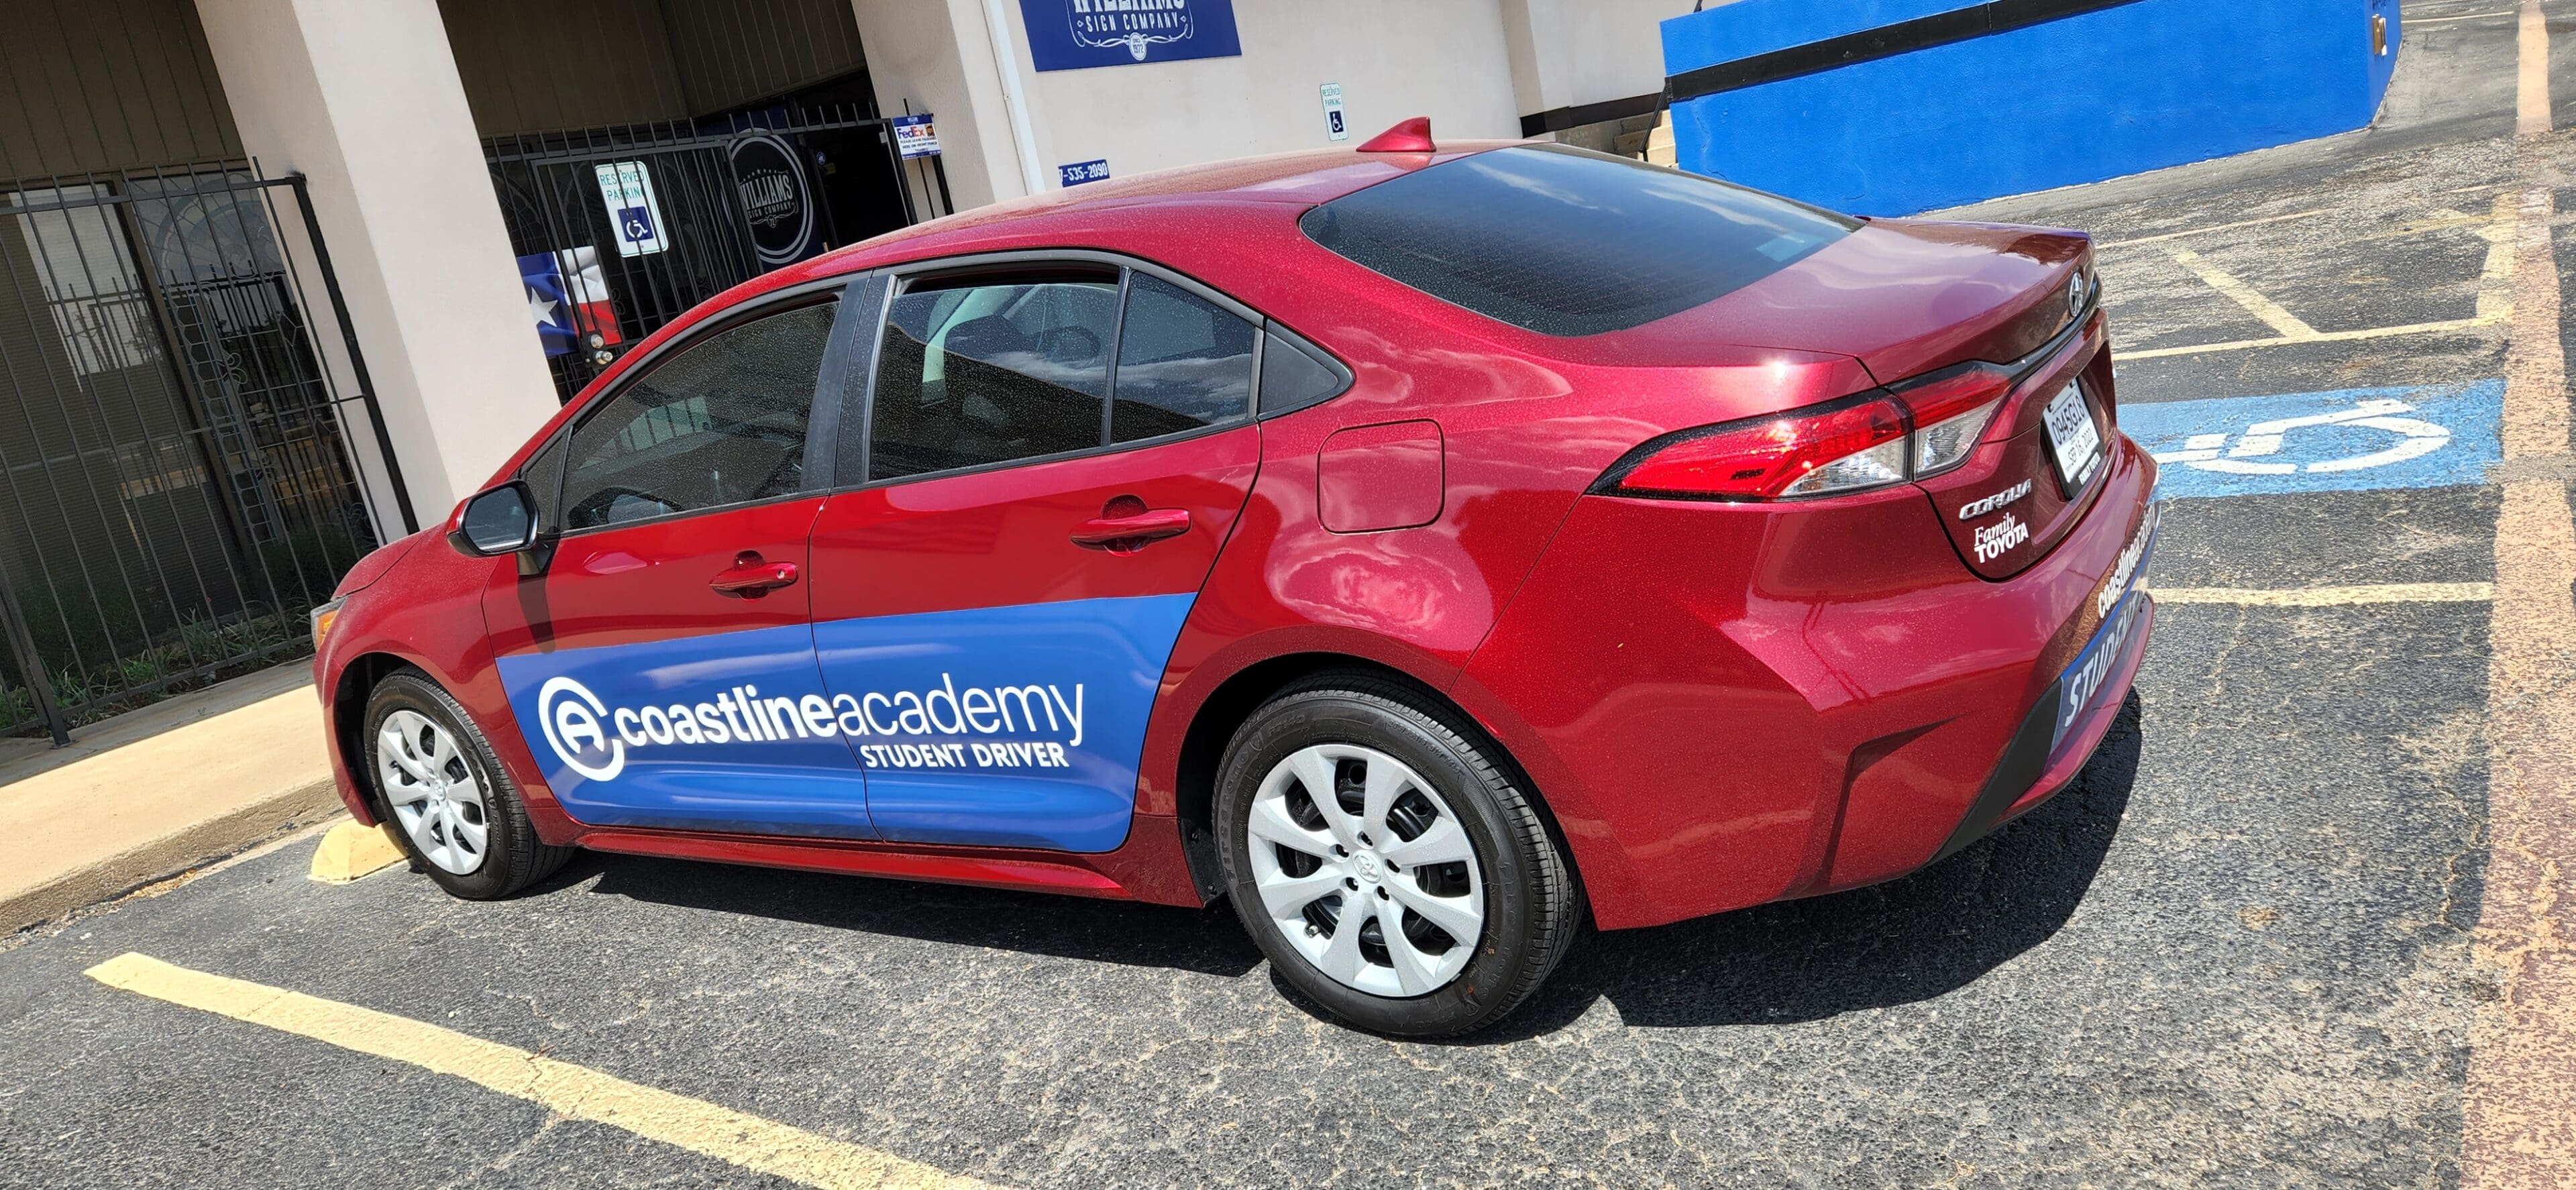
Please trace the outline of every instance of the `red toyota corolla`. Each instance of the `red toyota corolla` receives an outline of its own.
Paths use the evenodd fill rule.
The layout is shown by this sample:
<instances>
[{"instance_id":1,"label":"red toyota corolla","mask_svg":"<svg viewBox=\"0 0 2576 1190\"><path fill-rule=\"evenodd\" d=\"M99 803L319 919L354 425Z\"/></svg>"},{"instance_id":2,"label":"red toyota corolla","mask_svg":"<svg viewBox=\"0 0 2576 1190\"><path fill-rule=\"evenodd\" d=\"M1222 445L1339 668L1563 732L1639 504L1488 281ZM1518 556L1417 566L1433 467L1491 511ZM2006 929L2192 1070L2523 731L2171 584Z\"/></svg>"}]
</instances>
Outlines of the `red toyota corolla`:
<instances>
[{"instance_id":1,"label":"red toyota corolla","mask_svg":"<svg viewBox=\"0 0 2576 1190\"><path fill-rule=\"evenodd\" d=\"M1886 880L1950 854L2067 784L2118 714L2154 617L2138 582L2153 535L2153 463L2116 429L2112 366L2084 236L2046 229L1848 218L1704 178L1550 144L1434 145L1418 120L1364 146L1173 171L1007 204L917 227L761 277L650 336L573 402L443 526L369 555L314 618L333 758L351 812L393 825L429 875L459 897L504 897L549 874L575 847L1198 905L1227 897L1282 976L1351 1023L1398 1035L1454 1034L1495 1022L1541 985L1586 915L1602 929L1637 927Z\"/></svg>"}]
</instances>

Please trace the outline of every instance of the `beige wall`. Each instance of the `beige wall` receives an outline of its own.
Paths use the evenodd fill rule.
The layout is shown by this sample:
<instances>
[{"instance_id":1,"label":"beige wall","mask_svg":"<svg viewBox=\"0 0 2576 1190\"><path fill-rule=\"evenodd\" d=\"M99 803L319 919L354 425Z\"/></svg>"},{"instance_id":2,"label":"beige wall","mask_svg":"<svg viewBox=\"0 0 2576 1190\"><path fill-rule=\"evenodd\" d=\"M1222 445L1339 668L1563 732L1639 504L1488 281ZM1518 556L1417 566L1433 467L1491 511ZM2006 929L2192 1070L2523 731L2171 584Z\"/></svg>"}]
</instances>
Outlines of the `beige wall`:
<instances>
[{"instance_id":1,"label":"beige wall","mask_svg":"<svg viewBox=\"0 0 2576 1190\"><path fill-rule=\"evenodd\" d=\"M1015 157L1007 114L980 0L852 0L880 112L890 115L911 111L933 113L941 142L946 173L957 207L965 209L1026 193Z\"/></svg>"},{"instance_id":2,"label":"beige wall","mask_svg":"<svg viewBox=\"0 0 2576 1190\"><path fill-rule=\"evenodd\" d=\"M1659 23L1663 20L1691 12L1690 0L1503 0L1506 32L1511 39L1516 98L1522 115L1657 93L1663 84Z\"/></svg>"},{"instance_id":3,"label":"beige wall","mask_svg":"<svg viewBox=\"0 0 2576 1190\"><path fill-rule=\"evenodd\" d=\"M272 174L303 171L417 512L425 525L437 523L558 407L435 0L197 0L207 41L245 147Z\"/></svg>"},{"instance_id":4,"label":"beige wall","mask_svg":"<svg viewBox=\"0 0 2576 1190\"><path fill-rule=\"evenodd\" d=\"M1044 189L1053 187L1055 166L1105 157L1115 177L1218 159L1328 146L1319 86L1340 83L1353 144L1410 115L1429 115L1437 138L1518 138L1522 115L1656 92L1662 81L1657 22L1689 9L1683 0L1234 0L1242 55L1041 73L1033 70L1018 0L999 0L1016 58ZM937 115L950 181L962 208L1026 193L981 0L852 0L882 110L900 113L906 100Z\"/></svg>"}]
</instances>

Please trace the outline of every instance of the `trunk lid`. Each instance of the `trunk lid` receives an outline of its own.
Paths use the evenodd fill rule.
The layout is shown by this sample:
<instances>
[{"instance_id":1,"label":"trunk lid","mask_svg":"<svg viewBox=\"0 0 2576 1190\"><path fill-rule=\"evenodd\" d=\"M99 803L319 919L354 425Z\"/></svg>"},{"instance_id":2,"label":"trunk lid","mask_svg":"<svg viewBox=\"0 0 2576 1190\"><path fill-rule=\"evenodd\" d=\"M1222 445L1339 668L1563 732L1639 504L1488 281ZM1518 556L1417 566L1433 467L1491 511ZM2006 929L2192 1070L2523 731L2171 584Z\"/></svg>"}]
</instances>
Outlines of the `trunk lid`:
<instances>
[{"instance_id":1,"label":"trunk lid","mask_svg":"<svg viewBox=\"0 0 2576 1190\"><path fill-rule=\"evenodd\" d=\"M1970 359L2004 364L2025 357L2055 336L2069 322L2068 279L2090 263L2090 239L2079 232L1993 225L1877 219L1795 264L1708 303L1632 329L1599 336L1603 344L1630 358L1678 359L1709 343L1855 355L1881 383L1891 384Z\"/></svg>"},{"instance_id":2,"label":"trunk lid","mask_svg":"<svg viewBox=\"0 0 2576 1190\"><path fill-rule=\"evenodd\" d=\"M1713 345L1848 356L1857 360L1874 382L1901 395L1922 381L1976 369L2010 385L1968 460L1951 469L1919 480L1965 565L1987 579L2007 579L2048 554L2088 508L2117 426L2106 327L2096 305L2089 238L2080 233L2025 227L1883 219L1750 286L1656 322L1600 337L1602 347L1633 360L1668 361L1712 357ZM2049 401L2073 385L2100 445L2068 475L2059 465L2044 420Z\"/></svg>"}]
</instances>

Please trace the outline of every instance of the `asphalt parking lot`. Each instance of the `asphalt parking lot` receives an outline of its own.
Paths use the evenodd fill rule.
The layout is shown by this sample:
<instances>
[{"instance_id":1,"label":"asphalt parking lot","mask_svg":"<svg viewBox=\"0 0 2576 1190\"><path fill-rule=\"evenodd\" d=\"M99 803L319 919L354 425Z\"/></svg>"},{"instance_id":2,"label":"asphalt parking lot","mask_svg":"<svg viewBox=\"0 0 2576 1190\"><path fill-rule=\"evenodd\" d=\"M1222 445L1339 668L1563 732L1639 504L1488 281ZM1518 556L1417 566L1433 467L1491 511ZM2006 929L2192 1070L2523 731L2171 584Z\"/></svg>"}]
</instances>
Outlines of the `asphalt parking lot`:
<instances>
[{"instance_id":1,"label":"asphalt parking lot","mask_svg":"<svg viewBox=\"0 0 2576 1190\"><path fill-rule=\"evenodd\" d=\"M2381 127L2332 141L1976 208L1969 216L2074 226L2096 234L2117 347L2122 424L2168 461L2169 508L2149 579L2167 598L2125 719L2074 788L1989 840L1915 877L1852 893L1582 940L1538 1001L1497 1030L1454 1044L1397 1043L1339 1029L1287 998L1232 915L591 854L517 900L461 903L398 867L339 889L307 882L299 843L0 945L0 1185L789 1186L818 1165L744 1163L722 1117L675 1116L642 1131L429 1066L112 986L83 972L126 952L464 1034L898 1160L888 1183L950 1175L1011 1187L1532 1185L2447 1186L2462 1182L2472 1032L2497 980L2473 955L2490 869L2491 596L2497 576L2499 434L2526 187L2576 207L2576 133L2515 147L2514 6L2502 0L2409 3L2407 61ZM2556 125L2576 124L2576 35L2555 38ZM2548 11L2575 33L2576 0Z\"/></svg>"}]
</instances>

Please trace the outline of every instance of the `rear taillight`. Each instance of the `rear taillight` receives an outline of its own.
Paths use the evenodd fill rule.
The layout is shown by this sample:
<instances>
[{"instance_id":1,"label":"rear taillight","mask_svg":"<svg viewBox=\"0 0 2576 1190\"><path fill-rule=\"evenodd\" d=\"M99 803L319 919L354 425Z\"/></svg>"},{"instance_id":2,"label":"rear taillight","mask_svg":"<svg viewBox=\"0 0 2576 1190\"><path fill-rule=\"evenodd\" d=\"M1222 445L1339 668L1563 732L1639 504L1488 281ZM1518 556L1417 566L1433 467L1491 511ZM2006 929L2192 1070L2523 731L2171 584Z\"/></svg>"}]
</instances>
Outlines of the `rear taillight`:
<instances>
[{"instance_id":1,"label":"rear taillight","mask_svg":"<svg viewBox=\"0 0 2576 1190\"><path fill-rule=\"evenodd\" d=\"M1867 491L1935 474L1965 462L1989 426L2011 387L2008 374L1990 365L1969 365L1906 383L1894 396L1874 393L1821 406L1670 433L1634 449L1591 489L1601 494L1722 500L1790 499Z\"/></svg>"},{"instance_id":2,"label":"rear taillight","mask_svg":"<svg viewBox=\"0 0 2576 1190\"><path fill-rule=\"evenodd\" d=\"M1594 490L1626 495L1745 500L1822 495L1879 487L1905 479L1905 412L1890 398L1875 398L1677 432L1647 443L1605 474Z\"/></svg>"},{"instance_id":3,"label":"rear taillight","mask_svg":"<svg viewBox=\"0 0 2576 1190\"><path fill-rule=\"evenodd\" d=\"M1913 418L1912 455L1913 477L1920 478L1940 473L1965 461L1985 432L2010 389L2010 375L1993 365L1971 364L1907 382L1895 390Z\"/></svg>"}]
</instances>

